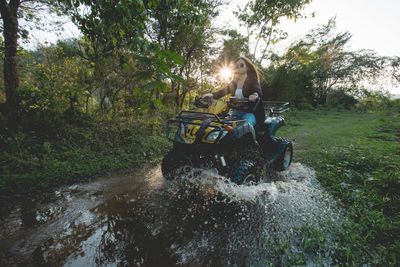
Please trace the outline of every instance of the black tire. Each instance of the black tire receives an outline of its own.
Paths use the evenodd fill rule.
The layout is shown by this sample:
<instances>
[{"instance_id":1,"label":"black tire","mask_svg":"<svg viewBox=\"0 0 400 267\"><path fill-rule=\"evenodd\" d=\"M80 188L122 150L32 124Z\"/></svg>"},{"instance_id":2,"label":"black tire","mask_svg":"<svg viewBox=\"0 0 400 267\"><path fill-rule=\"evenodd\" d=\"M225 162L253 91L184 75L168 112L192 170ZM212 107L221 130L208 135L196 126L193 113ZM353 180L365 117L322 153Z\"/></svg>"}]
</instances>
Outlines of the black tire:
<instances>
[{"instance_id":1,"label":"black tire","mask_svg":"<svg viewBox=\"0 0 400 267\"><path fill-rule=\"evenodd\" d=\"M247 184L254 183L256 184L260 182L261 178L263 178L265 174L265 169L263 163L263 159L262 155L261 150L257 145L253 144L245 144L245 148L243 150L240 154L240 159L238 160L237 167L233 172L232 181L238 184Z\"/></svg>"},{"instance_id":2,"label":"black tire","mask_svg":"<svg viewBox=\"0 0 400 267\"><path fill-rule=\"evenodd\" d=\"M283 146L283 150L281 154L275 159L274 164L273 166L275 170L279 171L283 171L287 169L290 165L292 161L293 157L293 146L291 141L285 138L277 138L280 143L280 146Z\"/></svg>"},{"instance_id":3,"label":"black tire","mask_svg":"<svg viewBox=\"0 0 400 267\"><path fill-rule=\"evenodd\" d=\"M187 168L188 167L192 166L191 162L189 159L185 158L183 154L179 152L172 150L171 149L164 157L161 166L161 170L164 178L168 180L173 180L176 176L181 174L185 172Z\"/></svg>"},{"instance_id":4,"label":"black tire","mask_svg":"<svg viewBox=\"0 0 400 267\"><path fill-rule=\"evenodd\" d=\"M263 174L259 166L256 166L254 162L248 161L243 161L245 162L241 162L241 163L237 169L236 169L234 177L237 178L233 181L239 185L242 184L256 184L260 181Z\"/></svg>"}]
</instances>

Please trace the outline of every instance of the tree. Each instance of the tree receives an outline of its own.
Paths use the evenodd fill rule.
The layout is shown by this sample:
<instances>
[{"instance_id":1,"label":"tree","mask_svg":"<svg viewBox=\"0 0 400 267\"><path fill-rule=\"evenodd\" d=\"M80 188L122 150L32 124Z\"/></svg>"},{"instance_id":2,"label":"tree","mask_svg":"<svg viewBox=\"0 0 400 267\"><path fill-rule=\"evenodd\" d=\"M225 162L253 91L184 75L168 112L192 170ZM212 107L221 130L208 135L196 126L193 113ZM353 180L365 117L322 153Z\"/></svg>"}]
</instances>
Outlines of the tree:
<instances>
[{"instance_id":1,"label":"tree","mask_svg":"<svg viewBox=\"0 0 400 267\"><path fill-rule=\"evenodd\" d=\"M247 37L249 50L249 56L252 60L260 65L265 58L265 56L271 44L278 42L280 40L285 39L287 34L278 28L278 26L282 18L294 19L295 20L301 17L301 11L305 5L310 3L313 0L288 0L284 1L276 0L251 0L246 4L244 8L235 13L242 24L246 27L248 35ZM250 42L255 41L254 48L250 52Z\"/></svg>"},{"instance_id":2,"label":"tree","mask_svg":"<svg viewBox=\"0 0 400 267\"><path fill-rule=\"evenodd\" d=\"M336 18L331 18L327 24L313 30L310 34L306 35L305 42L311 51L310 53L314 67L314 83L315 91L314 95L316 103L325 105L328 94L335 88L346 88L347 92L355 94L356 90L360 89L362 81L367 81L371 83L375 82L377 77L381 75L384 68L384 64L385 58L377 56L375 52L367 50L351 51L346 47L352 36L349 32L335 33L336 27Z\"/></svg>"},{"instance_id":3,"label":"tree","mask_svg":"<svg viewBox=\"0 0 400 267\"><path fill-rule=\"evenodd\" d=\"M21 4L21 2L17 0L11 0L8 4L6 0L0 0L0 10L3 21L3 32L5 43L4 73L4 79L6 94L6 109L12 117L16 117L16 114L18 105L16 91L19 86L19 81L17 65L17 50L18 28L18 10Z\"/></svg>"},{"instance_id":4,"label":"tree","mask_svg":"<svg viewBox=\"0 0 400 267\"><path fill-rule=\"evenodd\" d=\"M17 64L18 64L18 57L17 53L18 47L18 39L20 35L24 37L27 37L27 32L19 26L19 20L30 21L36 17L34 11L41 11L45 7L54 7L49 10L53 12L59 12L62 10L60 5L55 0L39 0L41 1L23 0L0 0L0 12L2 19L2 24L4 40L4 79L6 94L6 100L5 111L9 114L11 118L17 118L18 107L17 90L19 86L19 80Z\"/></svg>"},{"instance_id":5,"label":"tree","mask_svg":"<svg viewBox=\"0 0 400 267\"><path fill-rule=\"evenodd\" d=\"M60 41L55 45L47 46L40 46L33 51L19 51L19 69L21 74L20 83L18 94L20 101L20 107L19 116L23 119L28 120L45 116L57 116L57 114L74 114L78 111L83 111L87 102L87 98L90 93L92 78L91 70L86 61L77 55L78 50L76 44L72 40Z\"/></svg>"},{"instance_id":6,"label":"tree","mask_svg":"<svg viewBox=\"0 0 400 267\"><path fill-rule=\"evenodd\" d=\"M182 58L169 50L171 37L177 30L179 25L174 24L169 28L172 20L169 11L174 11L173 15L185 19L179 22L190 24L192 19L187 13L196 13L196 6L192 7L194 11L192 11L189 1L165 1L149 0L144 2L127 0L119 1L68 1L74 10L73 20L82 32L91 45L85 48L86 59L91 61L94 67L94 73L97 81L103 81L99 86L102 110L105 98L113 94L111 88L107 88L109 74L115 72L116 68L126 68L131 70L137 81L136 88L131 88L150 102L148 106L154 107L155 102L159 102L158 97L162 91L166 90L168 81L173 81L178 79L177 75L171 70L178 65L182 65ZM120 63L116 67L108 70L106 62ZM79 10L83 6L90 7L86 13ZM178 48L184 44L178 44ZM180 10L175 10L178 6ZM168 15L163 15L166 11Z\"/></svg>"},{"instance_id":7,"label":"tree","mask_svg":"<svg viewBox=\"0 0 400 267\"><path fill-rule=\"evenodd\" d=\"M223 35L228 37L228 39L224 39L222 52L221 56L221 60L228 62L231 62L242 55L249 56L249 54L248 39L237 31L238 30L225 30L227 31L223 31Z\"/></svg>"},{"instance_id":8,"label":"tree","mask_svg":"<svg viewBox=\"0 0 400 267\"><path fill-rule=\"evenodd\" d=\"M355 95L362 91L363 85L362 83L367 81L370 84L376 82L384 73L386 58L377 56L373 51L365 50L353 51L347 50L347 45L352 36L349 32L335 33L336 19L332 18L324 25L313 30L302 39L293 43L282 57L276 57L276 68L283 68L289 72L292 80L299 75L307 77L311 83L305 83L306 87L301 89L313 93L307 95L313 98L307 100L314 106L325 104L329 95L339 89L349 94Z\"/></svg>"},{"instance_id":9,"label":"tree","mask_svg":"<svg viewBox=\"0 0 400 267\"><path fill-rule=\"evenodd\" d=\"M394 83L400 84L400 57L394 57L389 59L390 65L391 76L394 81Z\"/></svg>"},{"instance_id":10,"label":"tree","mask_svg":"<svg viewBox=\"0 0 400 267\"><path fill-rule=\"evenodd\" d=\"M99 103L100 109L104 112L109 110L108 105L110 97L115 96L114 78L116 73L122 69L125 63L129 61L126 57L128 50L139 50L145 47L143 36L144 22L146 19L145 10L146 6L143 2L126 0L120 1L109 1L105 0L95 1L65 0L66 4L71 11L73 21L83 34L84 38L78 42L80 49L80 56L87 61L93 70L93 74L94 86L93 90ZM146 5L150 6L156 3L156 1L148 1Z\"/></svg>"},{"instance_id":11,"label":"tree","mask_svg":"<svg viewBox=\"0 0 400 267\"><path fill-rule=\"evenodd\" d=\"M197 80L202 79L203 68L206 63L209 64L209 56L210 46L214 38L213 37L216 31L211 27L211 20L218 14L216 8L221 4L219 0L203 0L199 1L195 0L184 1L178 0L170 1L162 0L156 8L150 9L148 11L149 20L146 24L146 33L150 40L157 43L164 49L172 52L180 56L183 64L179 65L169 65L173 73L177 76L183 77L184 80L178 79L171 80L171 90L174 95L176 106L181 110L186 95L198 85Z\"/></svg>"}]
</instances>

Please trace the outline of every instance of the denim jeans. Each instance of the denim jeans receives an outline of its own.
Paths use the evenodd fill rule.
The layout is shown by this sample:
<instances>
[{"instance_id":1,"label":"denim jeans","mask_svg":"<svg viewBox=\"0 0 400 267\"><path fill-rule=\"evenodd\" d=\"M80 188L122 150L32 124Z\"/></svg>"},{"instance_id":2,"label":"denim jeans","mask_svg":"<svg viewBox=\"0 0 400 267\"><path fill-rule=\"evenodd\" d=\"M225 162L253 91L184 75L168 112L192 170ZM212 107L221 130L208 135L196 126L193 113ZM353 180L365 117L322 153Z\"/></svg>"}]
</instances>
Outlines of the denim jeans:
<instances>
[{"instance_id":1,"label":"denim jeans","mask_svg":"<svg viewBox=\"0 0 400 267\"><path fill-rule=\"evenodd\" d=\"M238 110L233 110L230 114L240 119L243 119L254 127L256 124L256 119L254 114L253 113L249 113Z\"/></svg>"}]
</instances>

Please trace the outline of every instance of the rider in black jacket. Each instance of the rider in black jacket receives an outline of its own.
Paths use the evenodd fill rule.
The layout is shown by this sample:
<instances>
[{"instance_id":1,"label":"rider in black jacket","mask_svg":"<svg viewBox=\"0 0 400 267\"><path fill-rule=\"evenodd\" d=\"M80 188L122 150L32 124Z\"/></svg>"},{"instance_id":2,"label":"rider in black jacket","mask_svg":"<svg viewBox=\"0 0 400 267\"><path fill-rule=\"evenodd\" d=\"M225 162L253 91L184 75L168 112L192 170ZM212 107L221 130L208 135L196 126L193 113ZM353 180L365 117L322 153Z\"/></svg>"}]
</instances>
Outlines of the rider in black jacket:
<instances>
[{"instance_id":1,"label":"rider in black jacket","mask_svg":"<svg viewBox=\"0 0 400 267\"><path fill-rule=\"evenodd\" d=\"M209 94L204 95L203 97L210 97L218 99L228 94L235 96L239 99L243 98L247 98L251 101L255 102L258 98L262 99L262 91L259 82L259 78L258 73L255 67L250 60L244 57L239 57L235 62L235 74L233 80L224 88L216 92ZM254 112L245 112L241 110L233 110L232 115L236 116L247 121L247 122L253 126L255 126L257 121L259 122L264 119L264 109L262 105L258 105L258 109Z\"/></svg>"}]
</instances>

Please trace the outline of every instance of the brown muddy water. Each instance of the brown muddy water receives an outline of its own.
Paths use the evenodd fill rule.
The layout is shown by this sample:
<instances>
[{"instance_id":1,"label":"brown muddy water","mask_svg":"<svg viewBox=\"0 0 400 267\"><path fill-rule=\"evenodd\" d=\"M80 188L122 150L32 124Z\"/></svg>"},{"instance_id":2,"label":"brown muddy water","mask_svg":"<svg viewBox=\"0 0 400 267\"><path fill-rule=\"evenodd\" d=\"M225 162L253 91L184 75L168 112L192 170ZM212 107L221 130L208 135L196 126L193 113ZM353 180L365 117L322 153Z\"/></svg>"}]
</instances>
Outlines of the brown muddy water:
<instances>
[{"instance_id":1,"label":"brown muddy water","mask_svg":"<svg viewBox=\"0 0 400 267\"><path fill-rule=\"evenodd\" d=\"M329 262L328 252L330 245L328 237L314 246L307 245L308 240L312 240L307 229L324 229L324 236L334 236L335 227L340 227L340 211L336 206L335 201L322 190L312 170L295 162L287 172L280 173L278 181L253 185L236 185L215 174L206 171L196 170L171 182L163 180L159 167L145 169L129 175L111 175L84 183L63 188L55 192L49 199L27 203L17 203L12 211L1 216L0 243L0 265L5 266L99 266L229 266L258 266L290 264L293 258L302 257L306 265L311 266Z\"/></svg>"}]
</instances>

